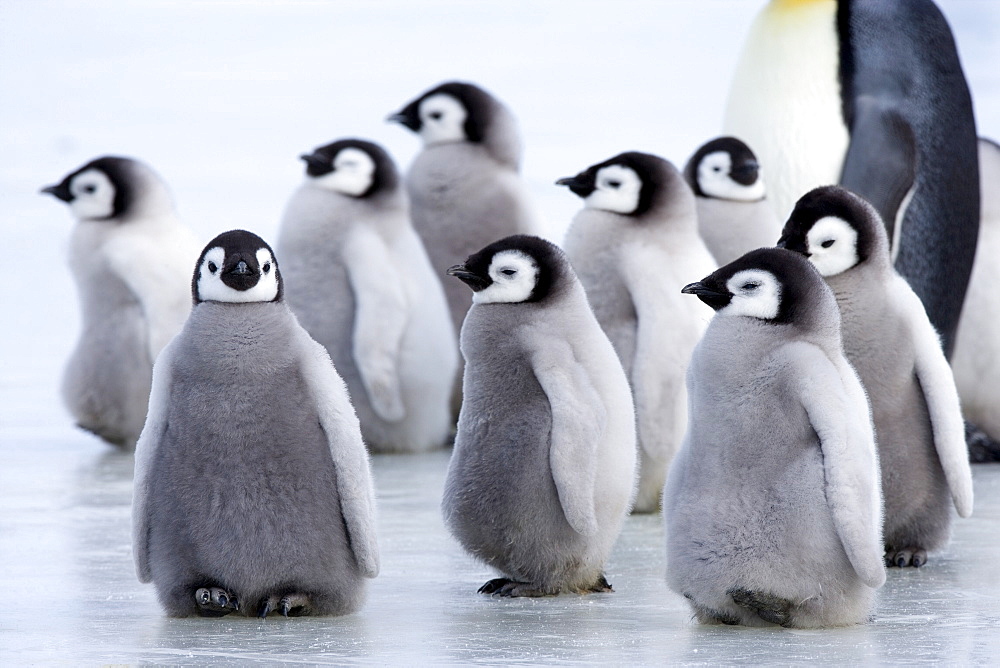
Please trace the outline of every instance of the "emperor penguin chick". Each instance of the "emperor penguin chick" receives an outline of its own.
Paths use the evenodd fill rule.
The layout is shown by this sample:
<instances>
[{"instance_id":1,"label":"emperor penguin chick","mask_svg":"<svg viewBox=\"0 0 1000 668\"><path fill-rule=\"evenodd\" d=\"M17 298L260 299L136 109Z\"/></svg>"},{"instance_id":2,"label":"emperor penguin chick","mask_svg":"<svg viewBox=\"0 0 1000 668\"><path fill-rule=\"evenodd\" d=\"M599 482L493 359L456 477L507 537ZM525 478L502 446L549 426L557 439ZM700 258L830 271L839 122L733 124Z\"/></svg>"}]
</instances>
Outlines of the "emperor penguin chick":
<instances>
[{"instance_id":1,"label":"emperor penguin chick","mask_svg":"<svg viewBox=\"0 0 1000 668\"><path fill-rule=\"evenodd\" d=\"M374 495L366 449L346 390L323 347L311 339L282 300L283 288L279 267L267 243L252 233L236 229L212 239L197 260L192 283L195 306L183 329L162 353L155 366L149 414L136 449L132 526L133 552L139 581L154 583L160 602L169 616L220 616L236 611L248 616L347 614L362 606L365 579L377 576L379 561L375 532Z\"/></svg>"},{"instance_id":2,"label":"emperor penguin chick","mask_svg":"<svg viewBox=\"0 0 1000 668\"><path fill-rule=\"evenodd\" d=\"M767 199L764 181L756 156L746 144L737 138L725 136L714 139L700 146L689 160L684 170L684 177L696 195L699 232L717 262L721 265L729 263L752 249L772 246L781 231L782 222Z\"/></svg>"},{"instance_id":3,"label":"emperor penguin chick","mask_svg":"<svg viewBox=\"0 0 1000 668\"><path fill-rule=\"evenodd\" d=\"M518 235L497 241L447 271L472 288L474 301L461 332L461 348L465 359L464 394L454 449L446 479L443 501L444 522L465 549L505 576L487 582L479 592L514 597L612 591L602 571L631 504L635 482L635 434L633 406L628 384L613 348L594 317L583 289L563 253L554 245L537 237Z\"/></svg>"},{"instance_id":4,"label":"emperor penguin chick","mask_svg":"<svg viewBox=\"0 0 1000 668\"><path fill-rule=\"evenodd\" d=\"M519 174L522 148L516 120L508 108L476 84L452 81L441 84L425 92L387 119L399 123L421 136L423 147L406 174L406 187L410 200L413 225L425 243L435 272L443 272L458 258L464 258L499 238L518 233L535 234L539 231L535 213ZM468 290L455 280L445 283L445 290L455 329L459 331L471 301Z\"/></svg>"},{"instance_id":5,"label":"emperor penguin chick","mask_svg":"<svg viewBox=\"0 0 1000 668\"><path fill-rule=\"evenodd\" d=\"M566 251L580 279L599 323L613 344L629 380L634 396L640 459L638 491L633 512L657 512L668 466L681 443L686 425L687 403L684 376L692 351L703 332L707 321L696 302L682 297L680 290L692 275L705 275L718 267L698 233L694 197L676 168L665 159L645 153L627 152L592 166L574 177L561 179L556 184L565 185L584 200L584 208L576 215L565 239Z\"/></svg>"},{"instance_id":6,"label":"emperor penguin chick","mask_svg":"<svg viewBox=\"0 0 1000 668\"><path fill-rule=\"evenodd\" d=\"M891 265L885 228L877 211L867 201L843 188L830 186L811 190L799 200L785 225L778 245L805 254L833 290L841 310L844 352L859 374L869 396L880 456L885 509L884 533L887 564L894 566L920 566L927 561L927 552L942 547L949 538L952 500L962 518L972 513L973 489L961 411L955 382L939 340L917 295Z\"/></svg>"},{"instance_id":7,"label":"emperor penguin chick","mask_svg":"<svg viewBox=\"0 0 1000 668\"><path fill-rule=\"evenodd\" d=\"M664 493L668 586L688 599L700 623L821 627L863 624L872 614L876 589L884 583L878 460L868 405L861 383L842 352L836 301L818 273L799 255L782 249L768 248L752 251L682 291L696 296L717 311L693 355L687 378L691 404L688 433L670 470Z\"/></svg>"},{"instance_id":8,"label":"emperor penguin chick","mask_svg":"<svg viewBox=\"0 0 1000 668\"><path fill-rule=\"evenodd\" d=\"M422 243L410 224L398 173L389 153L370 141L345 139L321 147L302 157L307 162L306 179L286 206L276 246L281 257L287 304L307 332L326 348L347 385L367 445L374 452L417 452L443 446L453 426L450 399L458 368L457 343L440 280L433 271Z\"/></svg>"},{"instance_id":9,"label":"emperor penguin chick","mask_svg":"<svg viewBox=\"0 0 1000 668\"><path fill-rule=\"evenodd\" d=\"M163 347L180 329L190 311L189 271L201 248L194 234L178 220L168 190L159 176L144 163L125 157L105 156L91 161L65 177L60 183L41 190L67 203L77 222L70 240L69 263L81 304L82 331L64 371L61 390L63 399L78 426L121 448L133 449L146 417L153 362Z\"/></svg>"}]
</instances>

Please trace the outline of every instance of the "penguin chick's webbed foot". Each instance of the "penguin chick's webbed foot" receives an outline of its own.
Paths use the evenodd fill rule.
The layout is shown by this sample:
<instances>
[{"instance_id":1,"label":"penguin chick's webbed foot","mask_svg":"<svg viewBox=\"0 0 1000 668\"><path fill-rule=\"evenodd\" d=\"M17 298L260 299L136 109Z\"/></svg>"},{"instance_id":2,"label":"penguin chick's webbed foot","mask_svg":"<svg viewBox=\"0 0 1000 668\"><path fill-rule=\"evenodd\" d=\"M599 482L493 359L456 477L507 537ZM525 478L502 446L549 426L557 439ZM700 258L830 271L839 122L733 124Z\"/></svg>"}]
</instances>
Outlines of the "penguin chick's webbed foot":
<instances>
[{"instance_id":1,"label":"penguin chick's webbed foot","mask_svg":"<svg viewBox=\"0 0 1000 668\"><path fill-rule=\"evenodd\" d=\"M886 565L890 567L897 567L901 568L911 566L917 569L927 563L927 551L918 547L906 547L898 549L886 547Z\"/></svg>"},{"instance_id":2,"label":"penguin chick's webbed foot","mask_svg":"<svg viewBox=\"0 0 1000 668\"><path fill-rule=\"evenodd\" d=\"M756 613L761 619L778 625L785 626L791 621L790 610L792 606L792 602L774 595L761 592L755 592L744 589L734 588L727 592L733 599L735 603Z\"/></svg>"},{"instance_id":3,"label":"penguin chick's webbed foot","mask_svg":"<svg viewBox=\"0 0 1000 668\"><path fill-rule=\"evenodd\" d=\"M514 598L521 597L535 597L554 596L559 592L546 590L535 587L530 583L520 582L506 578L496 578L485 583L477 592L493 596Z\"/></svg>"},{"instance_id":4,"label":"penguin chick's webbed foot","mask_svg":"<svg viewBox=\"0 0 1000 668\"><path fill-rule=\"evenodd\" d=\"M971 463L980 463L1000 461L1000 442L993 439L980 428L971 422L965 421L965 428L966 441L969 453Z\"/></svg>"},{"instance_id":5,"label":"penguin chick's webbed foot","mask_svg":"<svg viewBox=\"0 0 1000 668\"><path fill-rule=\"evenodd\" d=\"M196 589L194 596L198 608L199 616L212 617L220 617L240 609L238 598L222 588L214 587Z\"/></svg>"},{"instance_id":6,"label":"penguin chick's webbed foot","mask_svg":"<svg viewBox=\"0 0 1000 668\"><path fill-rule=\"evenodd\" d=\"M312 605L311 600L308 595L299 593L295 593L282 596L272 595L262 603L257 616L261 618L267 617L272 612L278 612L286 617L291 617L302 616L310 614L312 610Z\"/></svg>"},{"instance_id":7,"label":"penguin chick's webbed foot","mask_svg":"<svg viewBox=\"0 0 1000 668\"><path fill-rule=\"evenodd\" d=\"M611 584L607 581L606 576L602 573L594 584L583 592L586 593L613 593L614 590Z\"/></svg>"}]
</instances>

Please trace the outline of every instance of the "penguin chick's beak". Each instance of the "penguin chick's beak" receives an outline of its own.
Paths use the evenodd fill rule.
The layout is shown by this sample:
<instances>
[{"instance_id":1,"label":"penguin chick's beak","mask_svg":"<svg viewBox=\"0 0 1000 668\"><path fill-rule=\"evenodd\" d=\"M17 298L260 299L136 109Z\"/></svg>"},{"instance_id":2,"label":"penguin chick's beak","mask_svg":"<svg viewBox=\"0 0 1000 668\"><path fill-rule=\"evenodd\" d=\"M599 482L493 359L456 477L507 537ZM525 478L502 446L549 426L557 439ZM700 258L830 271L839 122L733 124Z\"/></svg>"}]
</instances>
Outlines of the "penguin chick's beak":
<instances>
[{"instance_id":1,"label":"penguin chick's beak","mask_svg":"<svg viewBox=\"0 0 1000 668\"><path fill-rule=\"evenodd\" d=\"M558 179L554 184L568 187L573 193L582 198L588 197L595 189L593 184L589 179L581 178L582 174L571 177L566 177Z\"/></svg>"},{"instance_id":2,"label":"penguin chick's beak","mask_svg":"<svg viewBox=\"0 0 1000 668\"><path fill-rule=\"evenodd\" d=\"M783 234L776 243L776 247L785 249L800 253L806 257L810 257L811 253L807 252L805 242L801 243L793 240L789 235Z\"/></svg>"},{"instance_id":3,"label":"penguin chick's beak","mask_svg":"<svg viewBox=\"0 0 1000 668\"><path fill-rule=\"evenodd\" d=\"M254 287L259 282L260 277L257 271L253 270L245 260L240 259L238 262L224 269L221 278L224 284L233 289L240 291L244 291Z\"/></svg>"},{"instance_id":4,"label":"penguin chick's beak","mask_svg":"<svg viewBox=\"0 0 1000 668\"><path fill-rule=\"evenodd\" d=\"M742 185L747 186L752 185L758 178L759 167L758 163L752 161L748 161L730 170L730 175L733 180Z\"/></svg>"},{"instance_id":5,"label":"penguin chick's beak","mask_svg":"<svg viewBox=\"0 0 1000 668\"><path fill-rule=\"evenodd\" d=\"M414 115L408 114L405 110L390 114L386 119L387 122L393 122L398 123L406 127L412 131L417 132L420 127L420 123L419 118Z\"/></svg>"},{"instance_id":6,"label":"penguin chick's beak","mask_svg":"<svg viewBox=\"0 0 1000 668\"><path fill-rule=\"evenodd\" d=\"M468 285L475 293L487 287L490 283L477 274L467 269L468 268L463 264L451 266L447 271L447 274L458 278Z\"/></svg>"},{"instance_id":7,"label":"penguin chick's beak","mask_svg":"<svg viewBox=\"0 0 1000 668\"><path fill-rule=\"evenodd\" d=\"M40 194L50 194L65 202L69 202L74 199L69 187L64 183L45 187L40 190Z\"/></svg>"},{"instance_id":8,"label":"penguin chick's beak","mask_svg":"<svg viewBox=\"0 0 1000 668\"><path fill-rule=\"evenodd\" d=\"M310 172L322 170L324 172L330 172L330 160L321 155L314 153L300 155L300 159L306 162L308 167L310 168Z\"/></svg>"},{"instance_id":9,"label":"penguin chick's beak","mask_svg":"<svg viewBox=\"0 0 1000 668\"><path fill-rule=\"evenodd\" d=\"M687 285L682 288L681 292L685 294L693 294L697 296L705 303L714 309L718 310L729 304L733 295L727 291L720 291L702 282L696 282Z\"/></svg>"}]
</instances>

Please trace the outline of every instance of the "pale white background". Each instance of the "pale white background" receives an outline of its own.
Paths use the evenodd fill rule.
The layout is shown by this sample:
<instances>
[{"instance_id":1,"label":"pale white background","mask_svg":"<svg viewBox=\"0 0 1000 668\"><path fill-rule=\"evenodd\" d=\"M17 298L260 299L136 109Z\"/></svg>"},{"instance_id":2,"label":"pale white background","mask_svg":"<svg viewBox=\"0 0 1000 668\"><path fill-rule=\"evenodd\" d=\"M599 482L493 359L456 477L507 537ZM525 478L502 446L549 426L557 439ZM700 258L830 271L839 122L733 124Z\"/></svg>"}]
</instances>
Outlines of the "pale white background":
<instances>
[{"instance_id":1,"label":"pale white background","mask_svg":"<svg viewBox=\"0 0 1000 668\"><path fill-rule=\"evenodd\" d=\"M420 146L416 136L382 120L426 88L448 78L475 80L509 104L520 120L526 146L524 172L552 237L558 239L580 202L553 181L626 149L656 152L681 165L699 144L719 133L729 79L747 28L764 0L404 2L400 0L321 2L0 0L0 590L0 662L169 663L384 660L393 663L603 662L624 663L705 662L711 664L832 661L846 664L900 662L986 663L997 656L996 554L998 479L996 465L976 467L977 509L974 518L957 522L955 540L936 562L916 573L891 572L874 624L836 632L695 628L682 598L665 591L660 518L631 517L608 568L618 593L610 597L565 597L550 601L498 602L473 593L490 574L446 536L438 506L447 452L420 457L376 457L384 572L372 585L370 602L358 616L290 622L166 620L153 599L152 587L139 584L132 575L128 528L132 462L72 426L57 394L59 375L76 337L80 319L64 253L72 222L65 205L37 191L94 157L110 153L132 155L151 164L168 181L181 215L205 241L225 228L246 227L272 239L285 201L302 177L301 152L343 136L361 136L383 143L404 169ZM940 0L957 38L983 134L1000 137L1000 1Z\"/></svg>"}]
</instances>

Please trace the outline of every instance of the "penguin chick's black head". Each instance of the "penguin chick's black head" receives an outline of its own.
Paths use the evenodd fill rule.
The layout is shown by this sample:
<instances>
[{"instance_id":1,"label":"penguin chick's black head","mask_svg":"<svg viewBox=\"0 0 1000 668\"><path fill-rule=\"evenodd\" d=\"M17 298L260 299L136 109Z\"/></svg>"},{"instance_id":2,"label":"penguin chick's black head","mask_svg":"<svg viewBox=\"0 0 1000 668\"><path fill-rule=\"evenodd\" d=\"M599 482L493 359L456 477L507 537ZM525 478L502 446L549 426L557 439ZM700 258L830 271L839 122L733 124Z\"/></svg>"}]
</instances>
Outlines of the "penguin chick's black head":
<instances>
[{"instance_id":1,"label":"penguin chick's black head","mask_svg":"<svg viewBox=\"0 0 1000 668\"><path fill-rule=\"evenodd\" d=\"M236 229L220 234L207 244L198 259L192 281L192 291L195 304L205 301L238 302L282 301L283 295L283 285L278 266L271 247L259 236L249 231Z\"/></svg>"},{"instance_id":2,"label":"penguin chick's black head","mask_svg":"<svg viewBox=\"0 0 1000 668\"><path fill-rule=\"evenodd\" d=\"M762 248L751 251L699 281L685 286L681 292L695 295L718 312L731 306L739 306L733 315L748 315L777 324L791 324L799 321L818 298L818 291L825 289L825 283L814 267L801 255L784 249Z\"/></svg>"},{"instance_id":3,"label":"penguin chick's black head","mask_svg":"<svg viewBox=\"0 0 1000 668\"><path fill-rule=\"evenodd\" d=\"M622 186L621 180L615 177L608 168L619 166L631 171L641 180L641 186L634 208L628 211L617 210L617 212L632 216L640 216L647 212L659 201L669 195L668 171L675 168L667 161L653 154L632 151L622 153L603 162L591 166L575 176L558 179L555 184L569 187L572 192L585 200L600 188L611 191Z\"/></svg>"},{"instance_id":4,"label":"penguin chick's black head","mask_svg":"<svg viewBox=\"0 0 1000 668\"><path fill-rule=\"evenodd\" d=\"M456 99L464 108L467 114L464 124L464 133L467 140L476 143L481 143L485 137L489 125L492 119L492 110L496 102L490 94L475 84L455 81L451 81L439 85L425 92L402 108L399 112L390 115L386 120L399 123L415 132L419 132L423 124L420 115L420 105L425 99L438 94L448 95Z\"/></svg>"},{"instance_id":5,"label":"penguin chick's black head","mask_svg":"<svg viewBox=\"0 0 1000 668\"><path fill-rule=\"evenodd\" d=\"M447 273L465 282L474 292L474 302L479 303L501 302L506 303L539 302L555 292L567 262L562 251L552 243L535 236L525 235L513 235L497 241L468 257L464 264L456 265L448 269Z\"/></svg>"},{"instance_id":6,"label":"penguin chick's black head","mask_svg":"<svg viewBox=\"0 0 1000 668\"><path fill-rule=\"evenodd\" d=\"M391 191L399 186L399 174L395 164L390 155L381 146L370 141L356 138L345 138L317 148L310 152L299 157L306 162L306 173L312 177L322 177L336 170L336 157L346 149L356 149L365 153L371 158L375 165L370 186L357 197L364 198L383 191Z\"/></svg>"},{"instance_id":7,"label":"penguin chick's black head","mask_svg":"<svg viewBox=\"0 0 1000 668\"><path fill-rule=\"evenodd\" d=\"M52 195L68 204L76 200L93 194L100 185L89 181L84 175L93 169L104 174L114 189L112 205L105 215L92 216L93 219L108 219L117 218L128 211L135 197L135 191L131 169L135 161L131 158L115 156L103 156L89 162L67 175L60 183L42 188L39 192Z\"/></svg>"},{"instance_id":8,"label":"penguin chick's black head","mask_svg":"<svg viewBox=\"0 0 1000 668\"><path fill-rule=\"evenodd\" d=\"M689 160L684 169L683 176L698 197L708 197L699 184L698 171L702 162L706 157L715 153L725 152L729 157L729 170L728 177L742 186L749 186L754 184L759 176L759 164L755 155L749 147L742 141L735 137L729 136L722 136L709 141L699 147Z\"/></svg>"},{"instance_id":9,"label":"penguin chick's black head","mask_svg":"<svg viewBox=\"0 0 1000 668\"><path fill-rule=\"evenodd\" d=\"M863 263L876 252L884 226L876 210L863 198L840 186L823 186L811 190L799 199L784 226L777 246L804 254L807 258L812 257L814 252L823 252L838 242L830 235L821 239L811 233L818 222L824 219L840 219L857 233L854 252L856 264Z\"/></svg>"}]
</instances>

